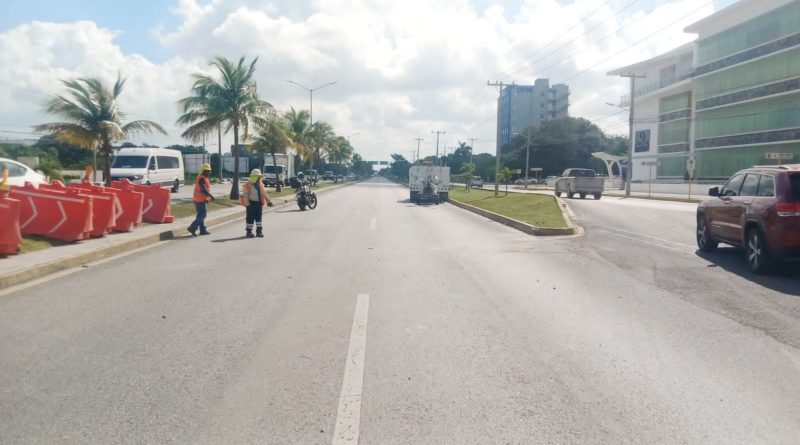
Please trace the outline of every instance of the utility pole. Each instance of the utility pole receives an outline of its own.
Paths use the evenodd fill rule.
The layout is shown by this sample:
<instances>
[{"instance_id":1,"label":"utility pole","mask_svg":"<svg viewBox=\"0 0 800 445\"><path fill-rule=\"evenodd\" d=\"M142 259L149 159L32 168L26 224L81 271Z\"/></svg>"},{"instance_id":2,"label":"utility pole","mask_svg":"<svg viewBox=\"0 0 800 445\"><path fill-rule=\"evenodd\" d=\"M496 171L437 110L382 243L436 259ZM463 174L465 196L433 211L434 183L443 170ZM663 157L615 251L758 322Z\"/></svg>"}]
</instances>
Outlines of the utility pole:
<instances>
[{"instance_id":1,"label":"utility pole","mask_svg":"<svg viewBox=\"0 0 800 445\"><path fill-rule=\"evenodd\" d=\"M436 142L436 154L437 164L438 166L440 162L439 157L439 138L440 134L446 134L446 131L437 130L435 131L431 131L432 135L433 134L435 133L437 137Z\"/></svg>"},{"instance_id":2,"label":"utility pole","mask_svg":"<svg viewBox=\"0 0 800 445\"><path fill-rule=\"evenodd\" d=\"M499 194L499 178L500 164L501 142L501 103L503 87L508 85L501 81L492 83L492 82L487 81L487 85L490 86L499 87L498 101L497 106L497 131L496 154L495 182L494 195L496 198ZM513 81L510 85L514 85Z\"/></svg>"},{"instance_id":3,"label":"utility pole","mask_svg":"<svg viewBox=\"0 0 800 445\"><path fill-rule=\"evenodd\" d=\"M423 139L421 138L415 138L418 144L417 150L416 161L418 162L420 158L420 144Z\"/></svg>"},{"instance_id":4,"label":"utility pole","mask_svg":"<svg viewBox=\"0 0 800 445\"><path fill-rule=\"evenodd\" d=\"M474 145L474 141L478 139L479 138L468 138L469 141L470 139L470 164L473 164L473 157Z\"/></svg>"},{"instance_id":5,"label":"utility pole","mask_svg":"<svg viewBox=\"0 0 800 445\"><path fill-rule=\"evenodd\" d=\"M626 74L620 74L621 77L630 79L630 96L629 119L629 144L627 156L627 171L625 189L625 196L626 198L630 197L630 185L633 171L632 156L635 147L634 126L634 108L635 80L638 78L645 78L647 75L639 75L631 73Z\"/></svg>"},{"instance_id":6,"label":"utility pole","mask_svg":"<svg viewBox=\"0 0 800 445\"><path fill-rule=\"evenodd\" d=\"M528 128L526 143L526 148L525 179L525 183L524 188L527 189L528 187L528 180L530 168L529 164L530 154L530 142L531 132L532 128Z\"/></svg>"}]
</instances>

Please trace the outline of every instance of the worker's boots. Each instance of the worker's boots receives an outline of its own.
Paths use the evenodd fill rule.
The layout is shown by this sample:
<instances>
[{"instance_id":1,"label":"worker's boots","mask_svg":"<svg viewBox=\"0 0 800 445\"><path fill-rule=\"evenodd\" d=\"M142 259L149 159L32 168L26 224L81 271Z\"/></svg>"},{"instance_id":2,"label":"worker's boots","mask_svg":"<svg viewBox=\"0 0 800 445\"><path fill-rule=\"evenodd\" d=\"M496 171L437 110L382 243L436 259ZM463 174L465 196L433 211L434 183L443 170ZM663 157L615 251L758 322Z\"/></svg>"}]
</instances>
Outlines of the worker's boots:
<instances>
[{"instance_id":1,"label":"worker's boots","mask_svg":"<svg viewBox=\"0 0 800 445\"><path fill-rule=\"evenodd\" d=\"M246 229L246 237L249 238L253 238L254 236L251 229Z\"/></svg>"}]
</instances>

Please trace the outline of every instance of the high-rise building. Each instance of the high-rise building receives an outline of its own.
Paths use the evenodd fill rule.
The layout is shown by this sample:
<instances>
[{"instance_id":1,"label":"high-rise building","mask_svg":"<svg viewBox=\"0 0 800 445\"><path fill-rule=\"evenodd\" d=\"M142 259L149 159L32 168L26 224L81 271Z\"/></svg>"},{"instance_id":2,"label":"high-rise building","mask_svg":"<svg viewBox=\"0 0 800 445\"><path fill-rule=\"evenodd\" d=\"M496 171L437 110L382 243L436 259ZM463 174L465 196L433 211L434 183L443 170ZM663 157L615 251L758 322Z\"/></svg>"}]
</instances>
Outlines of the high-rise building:
<instances>
[{"instance_id":1,"label":"high-rise building","mask_svg":"<svg viewBox=\"0 0 800 445\"><path fill-rule=\"evenodd\" d=\"M646 75L644 79L637 79L633 98L635 106L634 127L635 147L632 179L647 179L647 170L638 166L654 164L659 179L684 178L690 166L694 166L695 177L701 179L726 179L738 170L755 165L775 163L772 157L779 155L797 162L800 157L800 26L800 0L742 0L686 28L687 32L697 34L697 40L660 56L613 71L609 75ZM631 97L623 97L622 105L630 105Z\"/></svg>"},{"instance_id":2,"label":"high-rise building","mask_svg":"<svg viewBox=\"0 0 800 445\"><path fill-rule=\"evenodd\" d=\"M548 79L536 79L533 85L510 85L504 87L499 99L500 121L498 122L501 146L508 144L515 133L523 133L528 127L539 128L542 122L568 116L569 98L569 89L567 85L559 84L550 87Z\"/></svg>"}]
</instances>

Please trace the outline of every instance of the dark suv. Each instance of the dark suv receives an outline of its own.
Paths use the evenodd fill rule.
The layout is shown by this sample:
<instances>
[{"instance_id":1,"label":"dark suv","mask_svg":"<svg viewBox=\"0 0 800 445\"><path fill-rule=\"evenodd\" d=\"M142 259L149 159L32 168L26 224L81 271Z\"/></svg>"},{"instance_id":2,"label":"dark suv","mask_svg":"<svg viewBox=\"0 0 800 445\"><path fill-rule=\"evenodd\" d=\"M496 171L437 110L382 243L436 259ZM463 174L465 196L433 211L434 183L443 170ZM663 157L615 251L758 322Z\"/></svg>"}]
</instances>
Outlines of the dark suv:
<instances>
[{"instance_id":1,"label":"dark suv","mask_svg":"<svg viewBox=\"0 0 800 445\"><path fill-rule=\"evenodd\" d=\"M766 272L770 267L772 259L800 260L800 164L793 165L756 167L743 170L735 174L720 191L718 187L711 188L708 195L716 197L699 204L697 211L697 244L701 251L708 252L715 250L719 241L744 248L746 259L751 270L756 273Z\"/></svg>"}]
</instances>

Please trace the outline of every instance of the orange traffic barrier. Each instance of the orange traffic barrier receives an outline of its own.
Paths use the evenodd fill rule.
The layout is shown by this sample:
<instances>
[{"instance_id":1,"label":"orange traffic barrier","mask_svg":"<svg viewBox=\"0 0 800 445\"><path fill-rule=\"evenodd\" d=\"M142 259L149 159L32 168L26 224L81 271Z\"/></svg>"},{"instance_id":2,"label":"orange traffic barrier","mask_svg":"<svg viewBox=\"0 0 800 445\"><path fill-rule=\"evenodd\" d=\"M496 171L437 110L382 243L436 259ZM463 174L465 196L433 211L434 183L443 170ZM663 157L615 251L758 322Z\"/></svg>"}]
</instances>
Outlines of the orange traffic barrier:
<instances>
[{"instance_id":1,"label":"orange traffic barrier","mask_svg":"<svg viewBox=\"0 0 800 445\"><path fill-rule=\"evenodd\" d=\"M92 231L93 200L90 196L82 195L81 190L65 187L42 187L38 189L29 183L21 187L13 186L9 193L9 197L20 201L20 230L22 235L39 235L63 241L70 242L87 238Z\"/></svg>"},{"instance_id":2,"label":"orange traffic barrier","mask_svg":"<svg viewBox=\"0 0 800 445\"><path fill-rule=\"evenodd\" d=\"M93 200L93 216L92 220L93 226L92 237L100 237L111 232L117 221L117 215L120 211L121 205L119 199L115 193L109 191L105 187L95 186L87 179L83 182L70 184L70 187L81 189L84 195L92 196Z\"/></svg>"},{"instance_id":3,"label":"orange traffic barrier","mask_svg":"<svg viewBox=\"0 0 800 445\"><path fill-rule=\"evenodd\" d=\"M131 184L135 191L143 193L143 220L152 223L170 223L174 221L174 218L171 214L171 193L170 189L161 187L160 183L148 186L144 185Z\"/></svg>"},{"instance_id":4,"label":"orange traffic barrier","mask_svg":"<svg viewBox=\"0 0 800 445\"><path fill-rule=\"evenodd\" d=\"M112 186L104 189L113 193L118 197L120 204L120 210L117 214L116 224L112 228L116 231L126 232L131 230L142 222L144 194L134 189L133 185L127 178L120 181L113 181Z\"/></svg>"},{"instance_id":5,"label":"orange traffic barrier","mask_svg":"<svg viewBox=\"0 0 800 445\"><path fill-rule=\"evenodd\" d=\"M20 214L20 201L10 198L0 197L0 221L4 221L0 226L0 255L16 254L20 249L22 241L19 222Z\"/></svg>"}]
</instances>

